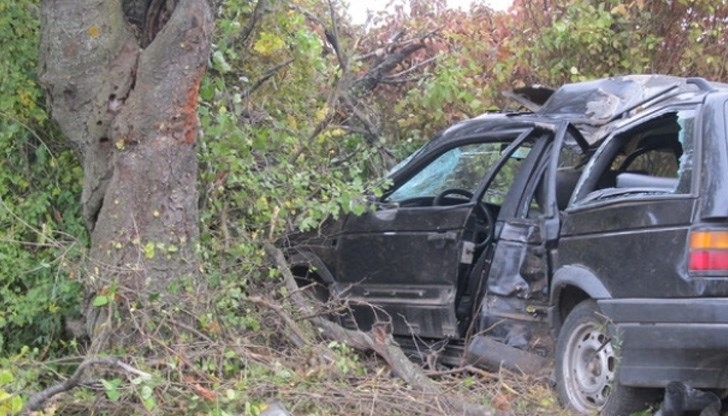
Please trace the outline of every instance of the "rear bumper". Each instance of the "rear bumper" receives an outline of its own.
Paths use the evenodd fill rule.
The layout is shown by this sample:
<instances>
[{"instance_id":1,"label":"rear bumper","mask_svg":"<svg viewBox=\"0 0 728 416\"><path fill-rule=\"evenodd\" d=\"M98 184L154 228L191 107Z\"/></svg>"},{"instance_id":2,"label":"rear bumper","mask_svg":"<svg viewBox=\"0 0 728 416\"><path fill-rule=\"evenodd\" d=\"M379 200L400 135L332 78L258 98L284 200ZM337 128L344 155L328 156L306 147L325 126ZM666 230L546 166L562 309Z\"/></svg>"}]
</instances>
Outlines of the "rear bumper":
<instances>
[{"instance_id":1,"label":"rear bumper","mask_svg":"<svg viewBox=\"0 0 728 416\"><path fill-rule=\"evenodd\" d=\"M728 388L728 298L687 299L611 299L598 302L602 311L615 325L618 332L616 343L621 349L619 380L623 385L647 387L664 387L672 381L679 381L695 388Z\"/></svg>"}]
</instances>

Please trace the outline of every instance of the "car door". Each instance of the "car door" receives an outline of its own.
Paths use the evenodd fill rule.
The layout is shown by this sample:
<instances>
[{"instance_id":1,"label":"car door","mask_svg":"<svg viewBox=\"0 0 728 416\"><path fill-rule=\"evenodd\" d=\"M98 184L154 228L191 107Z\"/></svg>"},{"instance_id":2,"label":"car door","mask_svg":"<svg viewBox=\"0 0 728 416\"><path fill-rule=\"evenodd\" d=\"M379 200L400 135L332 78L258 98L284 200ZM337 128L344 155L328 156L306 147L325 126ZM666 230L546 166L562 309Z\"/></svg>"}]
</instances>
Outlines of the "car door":
<instances>
[{"instance_id":1,"label":"car door","mask_svg":"<svg viewBox=\"0 0 728 416\"><path fill-rule=\"evenodd\" d=\"M579 161L586 157L582 152L587 147L581 136L566 123L561 123L544 144L546 150L526 162L519 172L502 208L497 221L498 234L496 239L490 267L487 271L487 280L482 284L484 295L477 327L478 331L514 347L537 351L544 354L550 353L552 348L546 320L548 305L548 286L550 275L550 254L558 242L560 223L560 211L564 209L581 173L577 168Z\"/></svg>"},{"instance_id":2,"label":"car door","mask_svg":"<svg viewBox=\"0 0 728 416\"><path fill-rule=\"evenodd\" d=\"M412 334L425 338L457 337L460 332L455 308L460 279L467 274L492 234L492 221L499 208L498 204L482 204L481 199L498 171L519 148L529 150L533 142L533 130L522 130L454 141L432 152L417 166L407 169L394 180L393 187L377 202L375 207L362 215L348 218L336 243L337 261L337 291L347 298L360 326L366 328L377 322L390 323L394 333L404 335Z\"/></svg>"}]
</instances>

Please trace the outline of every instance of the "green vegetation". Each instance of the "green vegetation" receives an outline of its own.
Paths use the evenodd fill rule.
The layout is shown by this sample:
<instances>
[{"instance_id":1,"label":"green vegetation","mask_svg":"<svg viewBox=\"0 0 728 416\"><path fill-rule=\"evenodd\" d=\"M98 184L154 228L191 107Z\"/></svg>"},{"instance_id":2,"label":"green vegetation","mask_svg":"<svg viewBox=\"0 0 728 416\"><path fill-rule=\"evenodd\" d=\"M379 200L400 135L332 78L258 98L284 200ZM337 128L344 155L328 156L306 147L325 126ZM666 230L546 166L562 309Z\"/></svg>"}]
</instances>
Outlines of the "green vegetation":
<instances>
[{"instance_id":1,"label":"green vegetation","mask_svg":"<svg viewBox=\"0 0 728 416\"><path fill-rule=\"evenodd\" d=\"M64 317L76 317L83 294L77 270L82 259L86 236L80 215L80 179L82 171L70 149L61 147L42 104L44 99L36 77L39 23L35 1L25 0L12 4L0 4L0 42L7 46L0 60L3 70L0 77L0 157L2 161L0 173L0 290L0 351L15 354L25 347L44 349L43 357L65 350L65 336L62 324Z\"/></svg>"},{"instance_id":2,"label":"green vegetation","mask_svg":"<svg viewBox=\"0 0 728 416\"><path fill-rule=\"evenodd\" d=\"M202 267L214 292L214 300L192 330L207 342L173 346L154 339L159 356L146 359L126 350L118 353L141 373L119 371L105 374L98 390L74 389L45 413L131 412L142 414L257 414L270 398L278 398L296 414L437 414L425 397L413 395L401 381L391 379L384 364L341 343L295 343L291 334L301 329L311 341L317 339L294 309L295 326L281 318L275 305L291 309L289 293L279 285L280 275L265 254L262 246L296 229L316 229L326 217L363 209L361 195L379 192L385 184L379 179L391 164L454 121L513 104L503 100L499 91L532 83L551 85L608 75L657 72L726 80L727 6L710 1L550 1L550 9L536 2L517 0L511 13L496 13L478 5L469 12L443 10L439 2L412 0L411 15L375 16L376 24L366 29L352 25L338 9L334 27L327 3L315 0L269 1L265 14L255 15L256 1L224 0L221 4L210 67L201 87L200 117L204 133L199 145ZM31 394L74 374L86 349L75 328L84 305L83 276L88 239L81 213L82 166L50 123L36 74L39 30L38 0L20 0L0 4L0 68L0 326L0 416L16 413ZM475 402L516 414L560 414L546 384L505 375L468 372L437 377L443 385ZM372 89L352 87L388 53L419 42L422 46L388 73L392 78ZM94 305L101 308L110 298L95 298ZM335 30L337 45L325 36ZM407 28L405 37L393 36Z\"/></svg>"}]
</instances>

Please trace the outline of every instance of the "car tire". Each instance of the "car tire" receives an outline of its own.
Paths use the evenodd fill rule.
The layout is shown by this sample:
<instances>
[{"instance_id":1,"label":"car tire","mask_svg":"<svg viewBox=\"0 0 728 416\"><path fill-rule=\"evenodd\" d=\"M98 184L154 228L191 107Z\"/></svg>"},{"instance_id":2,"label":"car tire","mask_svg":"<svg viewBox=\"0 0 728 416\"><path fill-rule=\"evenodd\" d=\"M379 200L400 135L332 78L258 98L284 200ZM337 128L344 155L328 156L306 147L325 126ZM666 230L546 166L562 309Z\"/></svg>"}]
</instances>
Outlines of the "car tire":
<instances>
[{"instance_id":1,"label":"car tire","mask_svg":"<svg viewBox=\"0 0 728 416\"><path fill-rule=\"evenodd\" d=\"M569 313L562 326L558 336L556 354L556 380L559 402L565 407L577 414L595 414L599 412L604 415L612 416L629 415L634 412L645 409L652 400L657 398L657 390L620 386L617 380L618 371L619 351L613 336L614 330L594 300L585 300L580 303Z\"/></svg>"}]
</instances>

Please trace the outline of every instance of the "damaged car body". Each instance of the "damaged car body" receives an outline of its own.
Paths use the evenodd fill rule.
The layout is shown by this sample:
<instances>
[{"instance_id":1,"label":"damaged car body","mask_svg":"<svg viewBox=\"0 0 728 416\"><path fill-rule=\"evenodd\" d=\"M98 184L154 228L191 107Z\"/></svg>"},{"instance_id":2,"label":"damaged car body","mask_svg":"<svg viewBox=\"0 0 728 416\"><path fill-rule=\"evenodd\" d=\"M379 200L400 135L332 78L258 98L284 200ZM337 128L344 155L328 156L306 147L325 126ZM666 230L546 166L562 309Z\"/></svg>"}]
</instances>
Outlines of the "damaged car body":
<instances>
[{"instance_id":1,"label":"damaged car body","mask_svg":"<svg viewBox=\"0 0 728 416\"><path fill-rule=\"evenodd\" d=\"M313 232L291 236L284 247L294 273L302 284L316 282L319 295L347 301L348 312L339 318L345 325L366 330L376 323L387 323L403 345L443 341L473 364L534 372L552 366L561 403L577 413L624 414L642 408L656 390L677 381L693 388L720 389L728 388L728 86L699 79L654 75L632 75L566 85L554 91L538 87L527 113L488 114L458 123L440 133L389 174L392 186L380 197L370 199L369 208L361 215L349 214ZM529 91L518 91L519 101L529 100Z\"/></svg>"}]
</instances>

